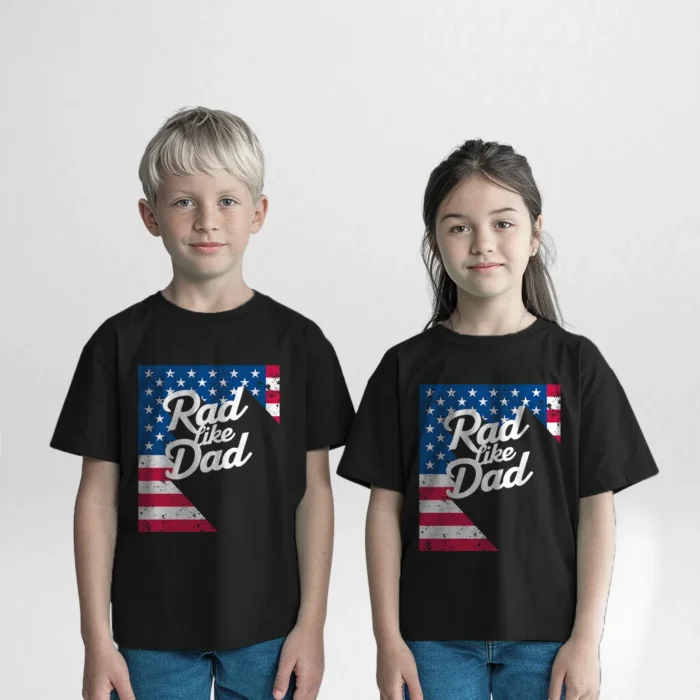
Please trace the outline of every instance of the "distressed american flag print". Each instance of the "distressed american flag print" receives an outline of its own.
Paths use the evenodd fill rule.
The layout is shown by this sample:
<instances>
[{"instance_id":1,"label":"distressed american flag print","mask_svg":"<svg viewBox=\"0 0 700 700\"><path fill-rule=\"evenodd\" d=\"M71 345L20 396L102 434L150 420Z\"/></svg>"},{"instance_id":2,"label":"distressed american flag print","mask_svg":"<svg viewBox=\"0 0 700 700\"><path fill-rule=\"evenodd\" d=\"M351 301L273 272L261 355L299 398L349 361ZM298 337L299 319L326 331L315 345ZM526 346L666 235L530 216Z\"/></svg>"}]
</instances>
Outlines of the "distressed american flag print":
<instances>
[{"instance_id":1,"label":"distressed american flag print","mask_svg":"<svg viewBox=\"0 0 700 700\"><path fill-rule=\"evenodd\" d=\"M184 390L196 391L203 405L230 401L241 386L262 405L276 422L280 423L280 368L276 365L138 365L138 528L140 532L217 532L211 524L167 475L173 464L166 454L166 448L176 437L167 429L173 415L163 408L163 401L174 392Z\"/></svg>"},{"instance_id":2,"label":"distressed american flag print","mask_svg":"<svg viewBox=\"0 0 700 700\"><path fill-rule=\"evenodd\" d=\"M419 474L419 550L424 551L497 551L497 549L447 493L455 484L446 472L448 464L459 457L448 449L454 434L444 426L444 421L454 410L471 409L478 411L483 425L487 423L502 423L515 417L519 407L523 406L545 426L555 440L561 442L561 386L557 384L420 384L420 435ZM448 425L454 430L456 420Z\"/></svg>"}]
</instances>

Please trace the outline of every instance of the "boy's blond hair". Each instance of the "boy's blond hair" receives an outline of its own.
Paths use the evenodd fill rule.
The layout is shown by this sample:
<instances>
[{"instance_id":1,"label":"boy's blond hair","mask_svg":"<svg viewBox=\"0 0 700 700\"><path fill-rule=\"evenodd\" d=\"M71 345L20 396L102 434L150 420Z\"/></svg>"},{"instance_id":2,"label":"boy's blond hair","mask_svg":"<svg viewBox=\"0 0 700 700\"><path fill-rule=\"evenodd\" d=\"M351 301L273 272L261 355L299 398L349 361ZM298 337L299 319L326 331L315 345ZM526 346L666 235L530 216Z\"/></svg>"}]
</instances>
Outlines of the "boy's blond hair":
<instances>
[{"instance_id":1,"label":"boy's blond hair","mask_svg":"<svg viewBox=\"0 0 700 700\"><path fill-rule=\"evenodd\" d=\"M264 179L264 158L258 139L244 120L228 112L199 106L190 109L182 108L169 118L150 141L140 161L139 174L145 196L151 207L155 209L157 188L164 172L179 175L215 174L223 170L245 182L256 205L262 192Z\"/></svg>"}]
</instances>

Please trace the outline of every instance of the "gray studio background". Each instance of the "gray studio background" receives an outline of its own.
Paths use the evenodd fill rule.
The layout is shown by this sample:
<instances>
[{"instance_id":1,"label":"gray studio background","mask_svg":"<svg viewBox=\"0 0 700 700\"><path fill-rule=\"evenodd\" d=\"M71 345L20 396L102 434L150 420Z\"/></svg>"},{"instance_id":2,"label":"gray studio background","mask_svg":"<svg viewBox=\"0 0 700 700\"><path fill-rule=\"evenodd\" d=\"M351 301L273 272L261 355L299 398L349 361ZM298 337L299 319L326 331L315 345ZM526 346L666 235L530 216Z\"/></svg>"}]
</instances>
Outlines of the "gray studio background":
<instances>
[{"instance_id":1,"label":"gray studio background","mask_svg":"<svg viewBox=\"0 0 700 700\"><path fill-rule=\"evenodd\" d=\"M175 109L198 104L227 109L249 121L266 151L269 215L261 233L251 239L244 268L248 283L318 321L338 351L356 406L369 376L386 348L423 329L430 308L420 253L422 193L431 169L454 147L472 136L508 142L529 159L544 197L544 229L553 237L559 257L552 271L569 330L594 339L622 381L662 473L617 497L617 553L602 649L602 700L694 697L700 687L697 676L698 486L698 273L700 226L697 208L699 47L697 40L700 11L692 2L415 2L292 3L147 1L34 3L5 0L0 7L2 244L0 255L2 342L0 348L0 698L80 699L83 657L73 560L72 517L81 459L51 450L48 443L80 350L102 320L169 283L170 258L139 220L137 163L149 138ZM362 532L368 492L335 477L336 541L326 638L327 670L319 698L326 700L377 698Z\"/></svg>"}]
</instances>

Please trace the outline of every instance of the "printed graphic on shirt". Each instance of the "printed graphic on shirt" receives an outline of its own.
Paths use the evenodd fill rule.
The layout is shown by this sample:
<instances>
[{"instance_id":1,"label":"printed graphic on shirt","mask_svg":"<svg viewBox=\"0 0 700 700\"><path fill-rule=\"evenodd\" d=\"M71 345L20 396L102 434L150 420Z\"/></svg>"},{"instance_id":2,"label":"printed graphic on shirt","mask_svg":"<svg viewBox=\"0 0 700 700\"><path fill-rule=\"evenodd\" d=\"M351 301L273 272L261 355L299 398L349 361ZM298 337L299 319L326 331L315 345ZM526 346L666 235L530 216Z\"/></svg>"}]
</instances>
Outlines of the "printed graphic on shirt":
<instances>
[{"instance_id":1,"label":"printed graphic on shirt","mask_svg":"<svg viewBox=\"0 0 700 700\"><path fill-rule=\"evenodd\" d=\"M561 443L561 386L553 384L420 384L419 527L419 546L421 551L497 551L496 547L468 516L469 497L477 491L488 492L514 488L526 488L530 479L537 477L528 465L531 443L527 438L520 442L530 427L524 419L526 411L537 419L557 441Z\"/></svg>"},{"instance_id":2,"label":"printed graphic on shirt","mask_svg":"<svg viewBox=\"0 0 700 700\"><path fill-rule=\"evenodd\" d=\"M196 472L206 473L245 466L253 454L247 445L249 431L241 432L236 423L249 409L242 398L251 396L262 405L273 420L280 424L280 368L276 365L138 365L138 454L138 527L140 532L217 532L215 528L184 494L180 485Z\"/></svg>"}]
</instances>

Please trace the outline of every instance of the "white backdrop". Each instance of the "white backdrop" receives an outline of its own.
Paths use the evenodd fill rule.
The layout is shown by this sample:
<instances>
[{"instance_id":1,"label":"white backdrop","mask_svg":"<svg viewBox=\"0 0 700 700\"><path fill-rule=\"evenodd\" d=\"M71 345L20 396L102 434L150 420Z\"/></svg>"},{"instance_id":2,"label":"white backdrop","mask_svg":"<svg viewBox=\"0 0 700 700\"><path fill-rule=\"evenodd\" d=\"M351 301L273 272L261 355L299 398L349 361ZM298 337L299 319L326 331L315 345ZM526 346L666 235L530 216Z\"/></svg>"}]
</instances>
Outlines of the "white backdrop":
<instances>
[{"instance_id":1,"label":"white backdrop","mask_svg":"<svg viewBox=\"0 0 700 700\"><path fill-rule=\"evenodd\" d=\"M268 220L249 246L244 267L247 283L316 320L336 347L356 405L369 375L386 348L422 329L430 309L420 252L422 195L430 170L460 142L476 137L509 143L528 157L544 197L544 227L556 243L558 258L552 272L569 329L596 341L624 385L662 473L616 498L619 540L602 649L603 700L694 697L700 687L697 676L698 580L698 461L691 440L700 419L697 267L700 253L700 220L696 209L700 147L697 124L700 65L698 4L689 1L459 2L205 2L130 0L110 3L5 0L0 7L2 184L0 480L0 698L80 699L83 656L72 550L72 516L81 460L49 449L48 443L80 350L99 322L169 283L170 258L138 219L138 161L149 138L178 107L201 104L231 111L246 119L262 141L267 160ZM373 642L362 545L367 491L334 476L337 532L326 637L327 668L320 700L376 698Z\"/></svg>"}]
</instances>

